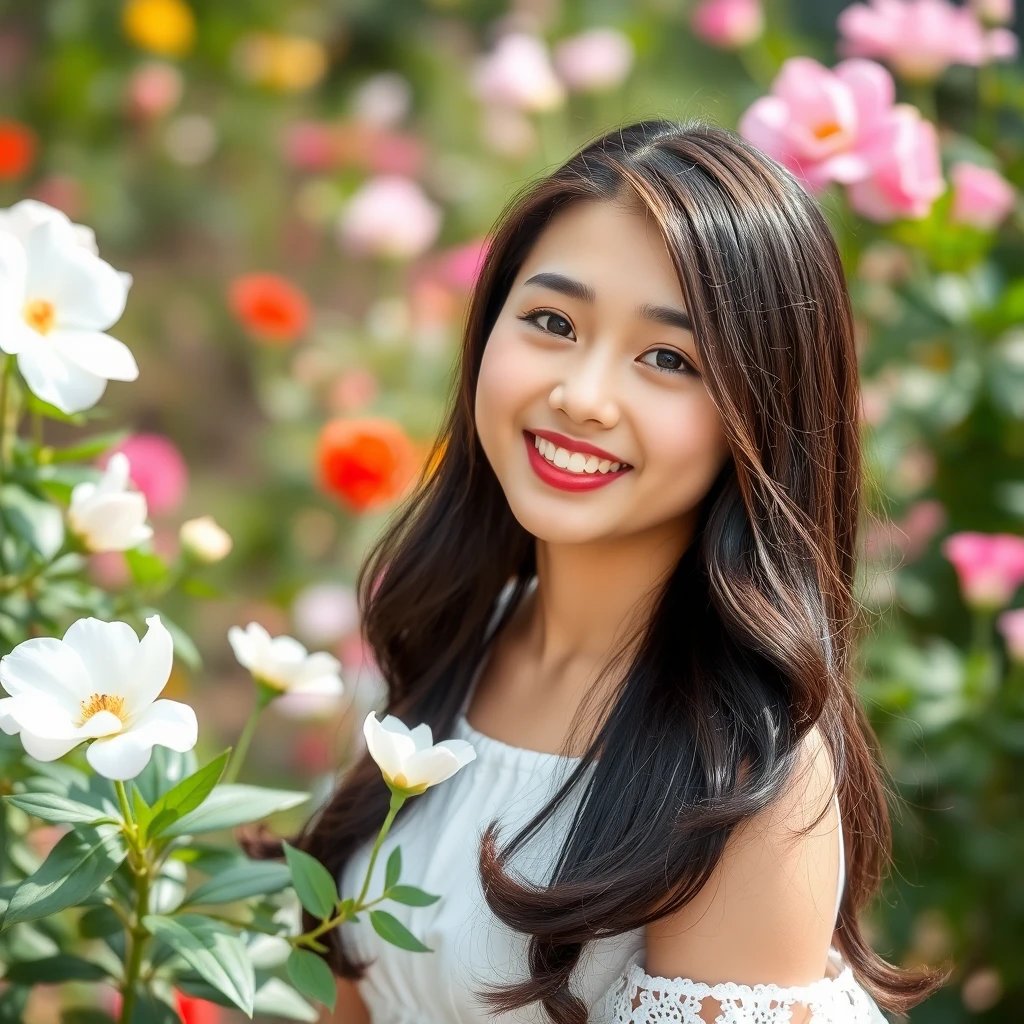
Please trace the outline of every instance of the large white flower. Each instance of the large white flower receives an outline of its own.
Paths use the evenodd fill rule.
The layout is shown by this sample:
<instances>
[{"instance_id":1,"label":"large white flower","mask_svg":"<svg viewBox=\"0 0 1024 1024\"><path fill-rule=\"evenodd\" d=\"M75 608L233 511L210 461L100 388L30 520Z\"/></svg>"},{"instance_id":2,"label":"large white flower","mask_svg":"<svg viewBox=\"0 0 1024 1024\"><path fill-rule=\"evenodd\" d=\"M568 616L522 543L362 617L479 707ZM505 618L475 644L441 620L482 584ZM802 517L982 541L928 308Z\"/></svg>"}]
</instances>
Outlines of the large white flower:
<instances>
[{"instance_id":1,"label":"large white flower","mask_svg":"<svg viewBox=\"0 0 1024 1024\"><path fill-rule=\"evenodd\" d=\"M388 783L409 794L418 794L430 787L446 780L477 757L472 744L465 740L451 739L433 743L431 727L423 722L411 730L397 717L388 714L380 723L372 710L364 721L363 731L369 753L380 769Z\"/></svg>"},{"instance_id":2,"label":"large white flower","mask_svg":"<svg viewBox=\"0 0 1024 1024\"><path fill-rule=\"evenodd\" d=\"M303 694L319 697L337 697L343 692L339 660L325 652L308 653L306 647L294 638L284 635L272 638L264 627L252 621L245 630L233 625L228 632L228 639L239 663L249 670L255 680L271 690L289 694Z\"/></svg>"},{"instance_id":3,"label":"large white flower","mask_svg":"<svg viewBox=\"0 0 1024 1024\"><path fill-rule=\"evenodd\" d=\"M99 255L94 231L86 225L73 224L64 212L38 200L25 198L6 209L0 211L0 229L12 233L24 244L35 227L44 222L54 221L70 229L76 243L95 255ZM131 284L130 276L123 275L128 278L127 285Z\"/></svg>"},{"instance_id":4,"label":"large white flower","mask_svg":"<svg viewBox=\"0 0 1024 1024\"><path fill-rule=\"evenodd\" d=\"M41 761L53 761L84 741L92 741L85 756L99 775L122 781L136 777L149 762L154 744L165 746L182 753L195 747L198 725L194 709L181 702L157 698L167 682L173 662L172 638L157 614L146 619L148 631L141 641L128 623L85 618L75 621L62 638L34 638L22 643L0 661L0 683L10 696L0 700L0 729L9 734L20 734L26 752Z\"/></svg>"},{"instance_id":5,"label":"large white flower","mask_svg":"<svg viewBox=\"0 0 1024 1024\"><path fill-rule=\"evenodd\" d=\"M68 514L69 527L91 552L122 551L135 547L152 536L153 530L146 522L148 510L145 496L140 491L128 489L130 464L124 452L116 452L111 457L99 483L88 481L77 484L73 489Z\"/></svg>"},{"instance_id":6,"label":"large white flower","mask_svg":"<svg viewBox=\"0 0 1024 1024\"><path fill-rule=\"evenodd\" d=\"M128 346L104 333L121 317L130 281L79 241L72 224L65 218L46 216L25 231L31 215L25 215L14 224L18 233L0 229L0 350L18 358L18 367L32 393L68 414L93 407L105 391L107 380L135 381L139 370ZM8 210L8 224L14 215Z\"/></svg>"}]
</instances>

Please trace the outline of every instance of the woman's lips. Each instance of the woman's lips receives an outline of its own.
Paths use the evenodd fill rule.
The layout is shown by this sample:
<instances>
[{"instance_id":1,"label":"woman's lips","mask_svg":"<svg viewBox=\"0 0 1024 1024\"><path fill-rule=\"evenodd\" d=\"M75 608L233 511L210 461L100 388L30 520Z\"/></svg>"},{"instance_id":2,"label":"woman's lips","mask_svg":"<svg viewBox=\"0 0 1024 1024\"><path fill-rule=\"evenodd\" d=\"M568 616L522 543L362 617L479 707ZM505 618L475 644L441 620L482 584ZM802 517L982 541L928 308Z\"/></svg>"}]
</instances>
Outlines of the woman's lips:
<instances>
[{"instance_id":1,"label":"woman's lips","mask_svg":"<svg viewBox=\"0 0 1024 1024\"><path fill-rule=\"evenodd\" d=\"M524 430L523 435L527 450L528 459L532 468L541 480L559 489L567 491L588 491L602 487L616 480L632 469L626 465L614 472L600 473L574 473L556 466L543 457L535 445L534 434Z\"/></svg>"}]
</instances>

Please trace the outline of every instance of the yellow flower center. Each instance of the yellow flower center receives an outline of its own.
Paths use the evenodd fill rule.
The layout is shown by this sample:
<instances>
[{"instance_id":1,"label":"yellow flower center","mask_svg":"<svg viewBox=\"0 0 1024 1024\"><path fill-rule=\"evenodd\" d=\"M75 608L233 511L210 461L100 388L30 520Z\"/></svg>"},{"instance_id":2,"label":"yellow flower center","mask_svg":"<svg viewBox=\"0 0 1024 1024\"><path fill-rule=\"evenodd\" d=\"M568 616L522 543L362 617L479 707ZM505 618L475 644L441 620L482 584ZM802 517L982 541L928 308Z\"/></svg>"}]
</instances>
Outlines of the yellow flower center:
<instances>
[{"instance_id":1,"label":"yellow flower center","mask_svg":"<svg viewBox=\"0 0 1024 1024\"><path fill-rule=\"evenodd\" d=\"M816 125L813 129L813 134L820 140L824 140L841 133L843 130L841 125L833 120Z\"/></svg>"},{"instance_id":2,"label":"yellow flower center","mask_svg":"<svg viewBox=\"0 0 1024 1024\"><path fill-rule=\"evenodd\" d=\"M32 328L41 334L48 334L55 327L56 311L52 303L43 299L33 299L26 303L23 313L24 320Z\"/></svg>"},{"instance_id":3,"label":"yellow flower center","mask_svg":"<svg viewBox=\"0 0 1024 1024\"><path fill-rule=\"evenodd\" d=\"M81 723L82 725L96 714L102 711L108 711L124 722L124 700L123 696L93 693L88 700L81 701L82 715Z\"/></svg>"}]
</instances>

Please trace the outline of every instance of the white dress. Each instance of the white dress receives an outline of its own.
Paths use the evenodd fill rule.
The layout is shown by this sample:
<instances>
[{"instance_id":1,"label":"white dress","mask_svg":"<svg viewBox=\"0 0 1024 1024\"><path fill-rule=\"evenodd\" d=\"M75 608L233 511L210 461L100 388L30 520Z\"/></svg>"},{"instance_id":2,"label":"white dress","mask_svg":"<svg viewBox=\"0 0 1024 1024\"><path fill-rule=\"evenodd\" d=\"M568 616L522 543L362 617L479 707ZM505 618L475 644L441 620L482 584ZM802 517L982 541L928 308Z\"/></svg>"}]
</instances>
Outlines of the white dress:
<instances>
[{"instance_id":1,"label":"white dress","mask_svg":"<svg viewBox=\"0 0 1024 1024\"><path fill-rule=\"evenodd\" d=\"M412 907L390 901L381 904L432 950L428 953L406 951L377 936L365 913L339 927L345 949L370 965L357 986L375 1024L546 1024L551 1020L538 1002L508 1014L490 1014L474 991L528 977L526 956L528 937L511 929L493 915L483 897L478 870L479 837L492 819L501 819L499 847L536 813L580 759L513 746L475 730L464 717L480 672L478 668L453 734L474 744L477 758L448 780L417 797L385 838L374 866L367 897L374 899L383 889L385 864L394 846L401 845L402 881L442 897L430 906ZM706 987L683 979L652 978L644 973L644 929L588 942L573 973L572 990L590 1006L590 1021L600 1024L655 1023L704 1024L698 1015L701 997L721 1000L720 1024L789 1024L789 1005L807 1003L815 1008L814 1024L886 1024L885 1019L845 968L836 980L826 979L805 990L731 986ZM510 868L541 884L546 882L580 794L580 788L510 860ZM339 880L342 896L356 896L362 886L375 836L370 838L351 856ZM838 912L845 874L840 841L840 878L835 907ZM509 594L505 589L490 624L489 635Z\"/></svg>"}]
</instances>

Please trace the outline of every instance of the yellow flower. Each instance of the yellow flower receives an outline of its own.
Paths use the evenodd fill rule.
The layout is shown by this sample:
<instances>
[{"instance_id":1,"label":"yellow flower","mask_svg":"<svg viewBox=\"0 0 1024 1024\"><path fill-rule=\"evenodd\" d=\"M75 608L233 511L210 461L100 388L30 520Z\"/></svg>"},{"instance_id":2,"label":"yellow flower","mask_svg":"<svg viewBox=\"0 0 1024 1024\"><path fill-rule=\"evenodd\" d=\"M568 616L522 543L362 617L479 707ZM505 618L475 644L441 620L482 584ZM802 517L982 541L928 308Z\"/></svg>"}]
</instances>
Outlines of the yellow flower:
<instances>
[{"instance_id":1,"label":"yellow flower","mask_svg":"<svg viewBox=\"0 0 1024 1024\"><path fill-rule=\"evenodd\" d=\"M166 56L182 56L192 47L195 35L195 17L190 7L182 0L129 0L122 11L122 26L127 37L140 48Z\"/></svg>"},{"instance_id":2,"label":"yellow flower","mask_svg":"<svg viewBox=\"0 0 1024 1024\"><path fill-rule=\"evenodd\" d=\"M243 76L253 82L283 92L300 92L315 86L326 72L328 63L326 49L316 40L301 36L258 32L250 35L242 41L236 54L236 62Z\"/></svg>"}]
</instances>

